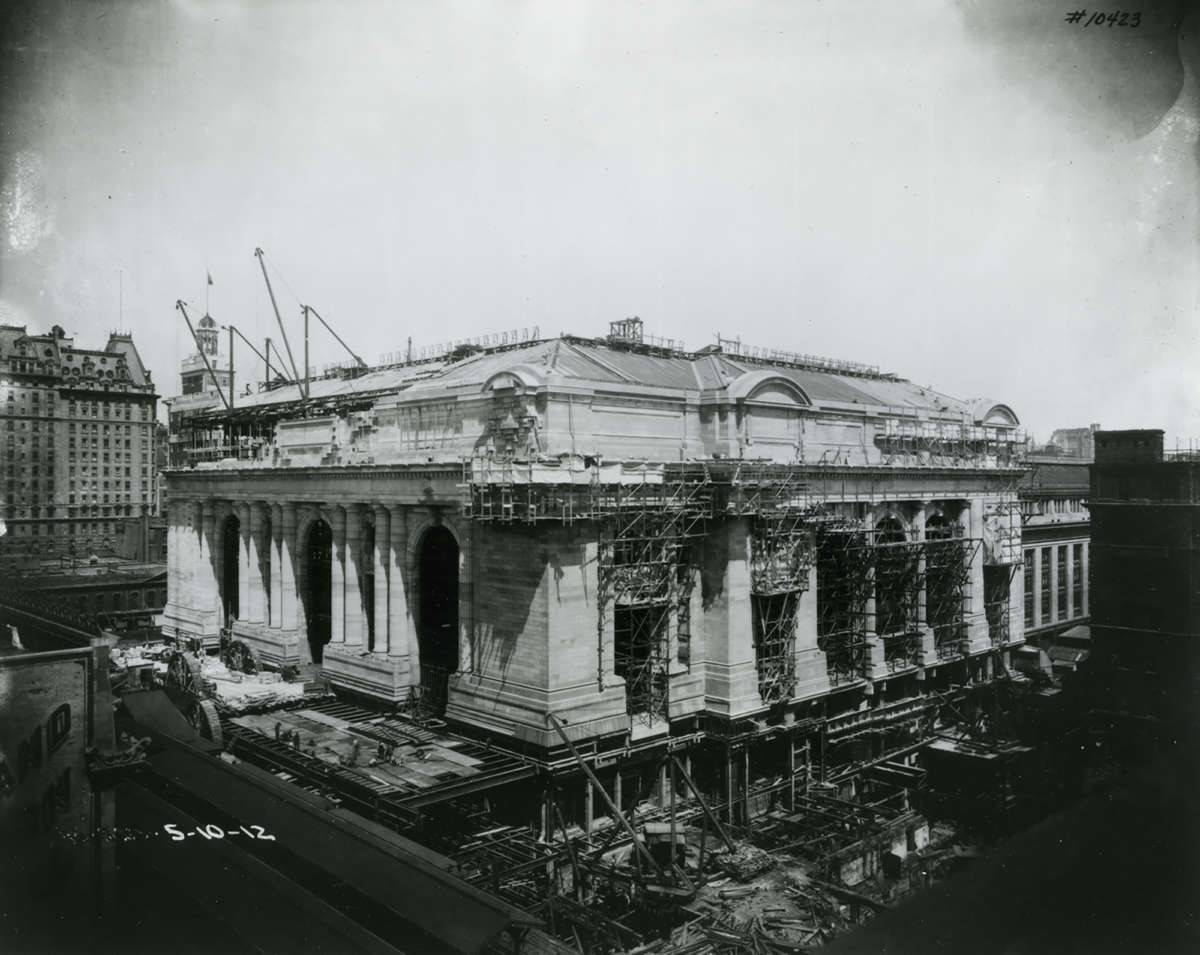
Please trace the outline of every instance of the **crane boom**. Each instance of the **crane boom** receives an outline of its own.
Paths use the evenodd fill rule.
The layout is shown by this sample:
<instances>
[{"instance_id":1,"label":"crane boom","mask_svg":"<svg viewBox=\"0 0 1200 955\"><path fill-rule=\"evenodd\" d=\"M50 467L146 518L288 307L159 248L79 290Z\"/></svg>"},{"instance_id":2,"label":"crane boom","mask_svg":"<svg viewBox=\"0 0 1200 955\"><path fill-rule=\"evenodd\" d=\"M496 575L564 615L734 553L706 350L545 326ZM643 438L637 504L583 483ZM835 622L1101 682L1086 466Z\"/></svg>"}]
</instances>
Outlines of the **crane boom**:
<instances>
[{"instance_id":1,"label":"crane boom","mask_svg":"<svg viewBox=\"0 0 1200 955\"><path fill-rule=\"evenodd\" d=\"M271 303L276 316L278 325L283 336L288 357L292 370L293 378L299 382L299 375L295 363L290 344L276 301L263 258L264 254L262 248L256 248L254 254L258 258ZM304 397L308 397L307 381L300 383L300 387Z\"/></svg>"},{"instance_id":2,"label":"crane boom","mask_svg":"<svg viewBox=\"0 0 1200 955\"><path fill-rule=\"evenodd\" d=\"M305 306L335 338L357 363L360 368L368 368L367 364L362 358L357 355L312 306Z\"/></svg>"},{"instance_id":3,"label":"crane boom","mask_svg":"<svg viewBox=\"0 0 1200 955\"><path fill-rule=\"evenodd\" d=\"M237 335L252 351L259 359L264 361L268 370L268 377L272 371L278 374L290 383L294 383L288 377L285 371L280 370L271 365L269 357L260 352L246 337L242 332L233 325L228 325L229 330Z\"/></svg>"}]
</instances>

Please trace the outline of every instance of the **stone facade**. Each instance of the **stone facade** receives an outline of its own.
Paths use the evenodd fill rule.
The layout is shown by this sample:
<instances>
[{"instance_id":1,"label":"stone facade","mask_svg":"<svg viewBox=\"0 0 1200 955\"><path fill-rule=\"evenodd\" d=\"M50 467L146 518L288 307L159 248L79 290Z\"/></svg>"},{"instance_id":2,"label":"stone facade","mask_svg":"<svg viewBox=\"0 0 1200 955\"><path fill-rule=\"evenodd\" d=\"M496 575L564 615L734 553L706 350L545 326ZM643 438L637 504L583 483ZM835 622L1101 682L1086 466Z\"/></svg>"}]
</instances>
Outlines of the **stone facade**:
<instances>
[{"instance_id":1,"label":"stone facade","mask_svg":"<svg viewBox=\"0 0 1200 955\"><path fill-rule=\"evenodd\" d=\"M229 457L168 472L170 567L164 631L216 639L225 624L269 665L318 666L336 688L394 702L437 689L433 671L446 669L444 716L458 724L542 748L557 745L546 715L555 714L573 739L664 735L675 721L756 719L781 708L790 713L847 689L863 700L892 683L910 687L948 665L980 673L1021 640L1020 519L1016 515L1015 416L1004 405L956 402L891 376L713 354L660 353L576 339L560 339L436 362L313 381L304 397L292 385L245 399L245 408L199 427L237 429L220 440ZM667 545L665 592L652 623L661 655L650 678L629 668L630 628L647 625L611 582L627 545L609 540L612 502L670 478L673 461L724 475L737 487L740 462L795 481L788 507L799 497L844 532L872 536L885 526L904 539L912 583L903 633L884 632L873 565L864 572L863 660L838 674L819 607L836 585L819 559L802 568L786 601L788 647L781 686L764 699L762 602L756 595L756 516L713 503L684 546ZM958 540L953 642L930 605L930 540ZM644 714L630 704L635 691L660 700ZM328 642L321 644L324 596L328 590ZM328 534L328 561L313 549Z\"/></svg>"}]
</instances>

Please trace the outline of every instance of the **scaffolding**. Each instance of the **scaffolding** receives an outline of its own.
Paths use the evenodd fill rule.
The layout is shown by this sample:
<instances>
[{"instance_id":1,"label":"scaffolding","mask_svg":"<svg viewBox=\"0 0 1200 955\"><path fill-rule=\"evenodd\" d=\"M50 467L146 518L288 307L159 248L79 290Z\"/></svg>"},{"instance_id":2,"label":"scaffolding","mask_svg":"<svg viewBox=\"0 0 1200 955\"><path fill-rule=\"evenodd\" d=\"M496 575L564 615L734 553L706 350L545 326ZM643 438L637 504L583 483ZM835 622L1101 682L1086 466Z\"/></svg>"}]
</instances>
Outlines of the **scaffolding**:
<instances>
[{"instance_id":1,"label":"scaffolding","mask_svg":"<svg viewBox=\"0 0 1200 955\"><path fill-rule=\"evenodd\" d=\"M915 528L905 529L894 517L881 522L874 531L875 585L874 623L876 636L882 639L885 665L893 672L915 666L920 662L921 643L919 626L920 600L924 577L921 558L924 546L917 538Z\"/></svg>"},{"instance_id":2,"label":"scaffolding","mask_svg":"<svg viewBox=\"0 0 1200 955\"><path fill-rule=\"evenodd\" d=\"M765 704L788 699L794 694L796 679L795 651L797 615L802 595L810 589L810 572L816 560L816 528L827 518L821 502L813 497L807 484L798 478L794 469L780 465L738 465L730 479L728 512L750 517L751 563L750 574L753 634L760 696Z\"/></svg>"},{"instance_id":3,"label":"scaffolding","mask_svg":"<svg viewBox=\"0 0 1200 955\"><path fill-rule=\"evenodd\" d=\"M663 470L660 480L650 481L645 473L638 483L607 485L593 483L590 516L599 524L598 571L598 628L603 635L610 606L613 623L613 672L625 681L627 711L633 720L650 725L669 719L669 670L672 654L682 665L690 662L690 611L696 576L693 542L705 533L705 522L712 514L711 482L706 469L682 466ZM601 640L600 681L604 678L603 644Z\"/></svg>"},{"instance_id":4,"label":"scaffolding","mask_svg":"<svg viewBox=\"0 0 1200 955\"><path fill-rule=\"evenodd\" d=\"M985 509L984 518L991 545L985 548L984 563L984 606L991 646L1000 648L1011 640L1011 617L1010 598L1012 582L1018 569L1022 564L1022 523L1021 502L1015 498L993 502Z\"/></svg>"},{"instance_id":5,"label":"scaffolding","mask_svg":"<svg viewBox=\"0 0 1200 955\"><path fill-rule=\"evenodd\" d=\"M941 661L965 655L968 649L967 612L970 597L971 567L976 552L980 546L980 540L966 537L960 525L948 523L933 527L927 524L925 546L926 569L925 573L926 621L934 633L936 657Z\"/></svg>"},{"instance_id":6,"label":"scaffolding","mask_svg":"<svg viewBox=\"0 0 1200 955\"><path fill-rule=\"evenodd\" d=\"M830 524L820 529L817 545L817 645L826 655L828 677L832 686L844 685L866 677L867 643L869 601L873 595L873 550L866 530L849 524Z\"/></svg>"},{"instance_id":7,"label":"scaffolding","mask_svg":"<svg viewBox=\"0 0 1200 955\"><path fill-rule=\"evenodd\" d=\"M723 462L638 465L601 464L591 460L552 464L475 457L464 464L463 502L466 515L479 522L594 522L598 529L598 685L613 673L625 682L628 714L649 726L668 720L671 666L691 664L691 609L698 571L697 542L713 517L745 519L748 524L752 628L760 698L768 705L792 698L797 684L796 631L800 603L816 572L817 648L824 653L831 686L846 686L869 675L868 637L879 637L889 672L908 670L922 662L922 624L933 630L939 660L965 654L972 560L980 539L967 539L958 523L928 523L923 540L896 519L885 519L874 529L826 508L826 487L813 487L795 466L757 462ZM1019 555L1019 512L1014 505L1004 510L1003 533L993 551L998 555ZM997 638L1001 639L1007 608L996 598ZM606 644L611 633L611 660L606 660Z\"/></svg>"},{"instance_id":8,"label":"scaffolding","mask_svg":"<svg viewBox=\"0 0 1200 955\"><path fill-rule=\"evenodd\" d=\"M984 464L995 467L1016 467L1020 465L1026 443L1025 433L1006 426L977 425L965 418L961 421L935 421L921 420L900 409L890 409L891 413L884 419L882 431L876 435L875 442L885 465L915 467L975 467Z\"/></svg>"}]
</instances>

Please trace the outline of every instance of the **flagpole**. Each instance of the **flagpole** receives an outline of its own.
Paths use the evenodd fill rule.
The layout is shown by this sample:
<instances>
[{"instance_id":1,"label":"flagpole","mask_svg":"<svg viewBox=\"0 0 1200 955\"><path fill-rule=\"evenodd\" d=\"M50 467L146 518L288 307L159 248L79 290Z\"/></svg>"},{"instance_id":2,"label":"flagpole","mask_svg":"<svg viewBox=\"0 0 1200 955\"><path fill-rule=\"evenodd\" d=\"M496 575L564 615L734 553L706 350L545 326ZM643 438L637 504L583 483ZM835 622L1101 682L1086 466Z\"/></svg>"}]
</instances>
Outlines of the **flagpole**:
<instances>
[{"instance_id":1,"label":"flagpole","mask_svg":"<svg viewBox=\"0 0 1200 955\"><path fill-rule=\"evenodd\" d=\"M210 289L212 285L211 273L206 270L206 305L205 314L209 315L209 299Z\"/></svg>"}]
</instances>

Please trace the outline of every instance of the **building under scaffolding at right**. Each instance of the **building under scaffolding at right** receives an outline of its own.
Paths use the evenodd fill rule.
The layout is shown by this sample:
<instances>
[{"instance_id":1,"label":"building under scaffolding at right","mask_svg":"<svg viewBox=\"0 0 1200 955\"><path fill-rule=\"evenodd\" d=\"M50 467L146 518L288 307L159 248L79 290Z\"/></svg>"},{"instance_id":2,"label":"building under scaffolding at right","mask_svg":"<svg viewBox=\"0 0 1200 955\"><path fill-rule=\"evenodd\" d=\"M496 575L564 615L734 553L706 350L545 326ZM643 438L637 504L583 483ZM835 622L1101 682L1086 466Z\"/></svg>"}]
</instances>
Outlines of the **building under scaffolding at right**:
<instances>
[{"instance_id":1,"label":"building under scaffolding at right","mask_svg":"<svg viewBox=\"0 0 1200 955\"><path fill-rule=\"evenodd\" d=\"M520 757L520 781L480 780L454 788L454 803L485 831L496 816L529 814L545 845L570 829L590 837L598 821L651 803L675 816L676 796L737 827L777 810L842 831L865 816L907 819L908 792L921 784L915 755L945 728L985 726L996 682L1009 676L1010 651L1023 643L1019 421L1007 404L957 400L866 365L722 343L692 353L647 339L634 319L614 324L609 336L462 346L447 356L272 388L191 420L192 433L179 437L193 464L169 472L173 548L164 634L214 645L221 634L243 642L261 665L320 675L340 694L434 716L450 731ZM544 870L543 850L531 848L514 872ZM409 796L385 788L371 798L383 804ZM308 756L288 757L292 775ZM420 796L426 816L437 799Z\"/></svg>"}]
</instances>

